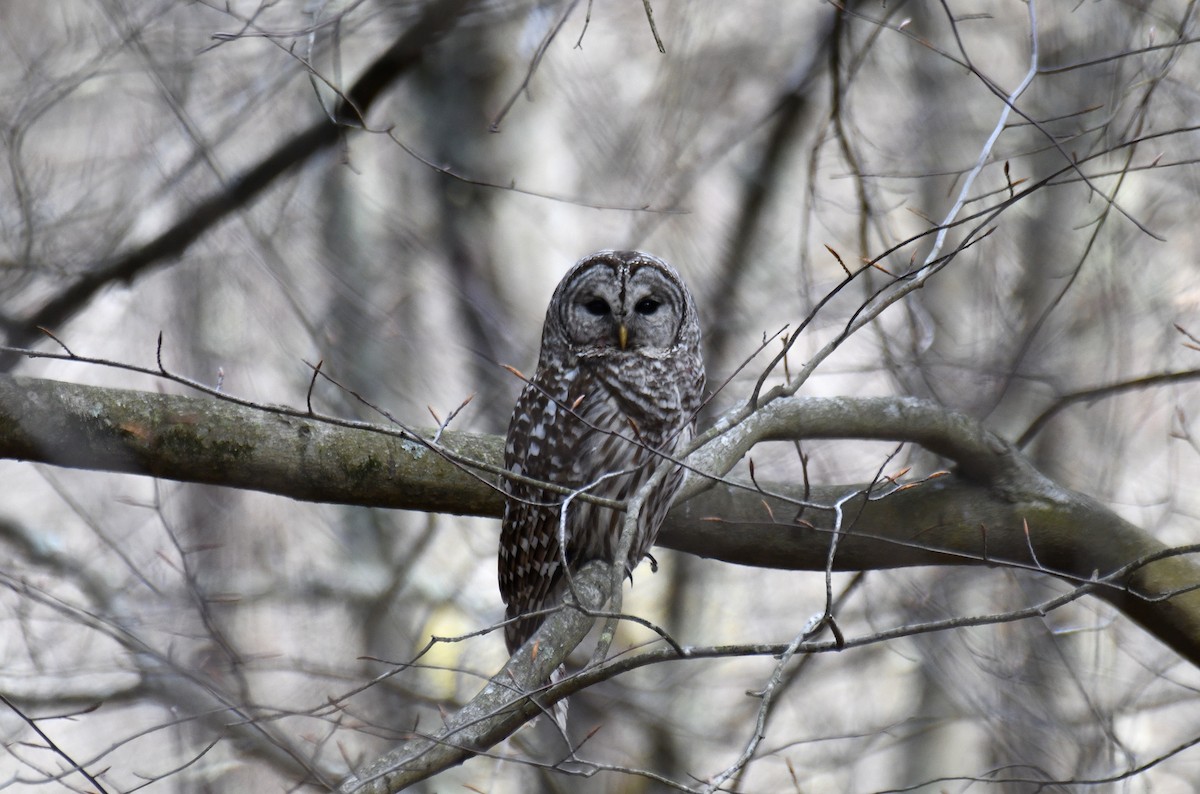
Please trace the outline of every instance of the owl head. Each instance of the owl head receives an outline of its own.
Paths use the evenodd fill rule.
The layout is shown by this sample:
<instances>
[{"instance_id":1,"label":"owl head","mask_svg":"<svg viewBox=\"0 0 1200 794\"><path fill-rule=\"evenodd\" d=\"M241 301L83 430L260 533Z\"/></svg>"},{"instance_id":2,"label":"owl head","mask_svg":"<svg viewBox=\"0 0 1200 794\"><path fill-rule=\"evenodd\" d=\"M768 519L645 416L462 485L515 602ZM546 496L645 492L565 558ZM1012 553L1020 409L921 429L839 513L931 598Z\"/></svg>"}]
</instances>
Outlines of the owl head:
<instances>
[{"instance_id":1,"label":"owl head","mask_svg":"<svg viewBox=\"0 0 1200 794\"><path fill-rule=\"evenodd\" d=\"M643 252L605 250L586 256L571 268L557 287L546 318L543 348L556 335L575 353L582 358L640 356L654 358L668 357L682 344L695 347L698 330L694 300L675 269L659 258Z\"/></svg>"}]
</instances>

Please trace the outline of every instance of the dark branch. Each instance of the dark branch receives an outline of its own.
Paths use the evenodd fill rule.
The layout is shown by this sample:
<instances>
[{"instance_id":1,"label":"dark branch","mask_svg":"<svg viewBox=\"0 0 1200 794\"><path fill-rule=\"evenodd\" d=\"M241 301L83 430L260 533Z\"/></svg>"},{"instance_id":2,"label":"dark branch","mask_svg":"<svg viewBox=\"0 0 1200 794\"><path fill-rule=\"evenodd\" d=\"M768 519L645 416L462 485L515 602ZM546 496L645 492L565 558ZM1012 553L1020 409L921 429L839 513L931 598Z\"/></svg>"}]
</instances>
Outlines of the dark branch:
<instances>
[{"instance_id":1,"label":"dark branch","mask_svg":"<svg viewBox=\"0 0 1200 794\"><path fill-rule=\"evenodd\" d=\"M182 255L193 243L225 217L249 204L279 177L337 142L347 127L363 127L365 115L381 93L418 62L423 52L451 28L471 0L438 0L427 5L419 18L365 71L339 103L334 115L341 127L323 117L279 146L275 151L193 207L172 226L148 242L112 260L96 265L26 318L11 324L18 326L7 335L9 346L25 347L43 336L39 328L57 329L88 303L100 290L113 283L130 281ZM18 358L10 352L0 353L0 371L10 369Z\"/></svg>"}]
</instances>

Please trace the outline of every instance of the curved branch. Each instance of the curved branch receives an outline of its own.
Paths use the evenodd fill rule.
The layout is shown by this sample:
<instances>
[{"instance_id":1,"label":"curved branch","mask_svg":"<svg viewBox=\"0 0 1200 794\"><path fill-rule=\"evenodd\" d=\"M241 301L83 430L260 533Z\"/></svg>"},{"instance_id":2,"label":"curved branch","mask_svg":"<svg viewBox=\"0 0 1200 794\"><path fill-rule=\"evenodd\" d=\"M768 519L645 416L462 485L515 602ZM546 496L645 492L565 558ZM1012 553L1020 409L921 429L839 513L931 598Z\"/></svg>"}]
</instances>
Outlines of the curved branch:
<instances>
[{"instance_id":1,"label":"curved branch","mask_svg":"<svg viewBox=\"0 0 1200 794\"><path fill-rule=\"evenodd\" d=\"M839 538L833 570L856 571L928 565L1005 565L1045 573L1078 584L1112 578L1094 592L1193 664L1200 665L1200 568L1192 559L1196 549L1173 550L1085 495L1062 490L1058 499L1007 499L987 487L951 475L900 489L882 497L868 497L865 488L843 506L843 515L856 517ZM825 571L834 521L832 510L807 508L800 514L794 501L726 488L715 488L673 508L658 537L658 545L709 558L744 565L793 570ZM810 487L807 502L830 504L855 490L854 486ZM772 485L775 492L798 499L804 490L800 486Z\"/></svg>"},{"instance_id":2,"label":"curved branch","mask_svg":"<svg viewBox=\"0 0 1200 794\"><path fill-rule=\"evenodd\" d=\"M813 486L802 504L802 486L759 482L757 486L722 479L672 509L658 537L661 546L738 564L799 570L826 570L835 518L832 510L813 505L843 504L843 515L856 518L842 528L833 565L838 570L863 570L920 565L1016 565L1080 583L1121 575L1095 591L1193 664L1200 663L1200 567L1092 499L1062 487L1044 476L1013 446L965 416L922 401L905 398L787 398L767 405L733 434L713 440L689 459L688 464L719 476L758 441L797 438L865 438L913 442L957 462L957 473L881 492L857 485ZM461 460L493 468L501 459L500 438L445 430L436 447L383 427L376 430L332 425L296 411L244 405L213 399L100 388L17 376L0 376L0 456L81 468L125 472L271 492L296 499L498 517L503 501L489 479L467 469ZM705 489L700 477L692 477L689 492Z\"/></svg>"},{"instance_id":3,"label":"curved branch","mask_svg":"<svg viewBox=\"0 0 1200 794\"><path fill-rule=\"evenodd\" d=\"M789 397L778 399L759 408L729 431L709 441L688 459L694 469L718 476L723 475L758 443L773 440L818 439L862 439L912 442L955 462L963 476L998 489L1053 486L1051 482L1040 475L1019 451L968 416L916 398L812 398ZM685 485L685 494L689 495L708 486L701 478L694 478ZM728 413L743 412L740 406Z\"/></svg>"}]
</instances>

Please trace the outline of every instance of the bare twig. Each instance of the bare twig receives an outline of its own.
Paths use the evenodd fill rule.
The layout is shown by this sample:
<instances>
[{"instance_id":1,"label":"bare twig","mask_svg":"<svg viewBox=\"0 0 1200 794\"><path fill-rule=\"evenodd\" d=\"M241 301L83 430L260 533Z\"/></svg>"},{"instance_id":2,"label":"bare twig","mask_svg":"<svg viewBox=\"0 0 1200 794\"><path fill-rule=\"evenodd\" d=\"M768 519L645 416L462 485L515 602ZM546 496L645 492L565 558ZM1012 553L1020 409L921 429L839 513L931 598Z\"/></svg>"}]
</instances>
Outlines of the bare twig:
<instances>
[{"instance_id":1,"label":"bare twig","mask_svg":"<svg viewBox=\"0 0 1200 794\"><path fill-rule=\"evenodd\" d=\"M0 693L0 701L12 711L34 731L47 747L66 761L69 766L87 780L101 794L107 794L107 789L91 774L56 743L38 726L37 722L23 712L4 695Z\"/></svg>"},{"instance_id":2,"label":"bare twig","mask_svg":"<svg viewBox=\"0 0 1200 794\"><path fill-rule=\"evenodd\" d=\"M1079 390L1060 396L1047 408L1032 421L1015 443L1018 448L1025 448L1041 430L1059 413L1072 405L1082 402L1092 402L1130 392L1200 379L1200 370L1188 370L1143 376L1111 384Z\"/></svg>"},{"instance_id":3,"label":"bare twig","mask_svg":"<svg viewBox=\"0 0 1200 794\"><path fill-rule=\"evenodd\" d=\"M344 130L323 118L286 141L265 158L190 209L170 227L149 242L88 270L71 285L47 301L27 317L22 328L9 335L7 346L19 348L35 338L37 328L55 328L62 325L102 289L115 282L128 282L175 259L222 219L250 203L281 176L322 150L338 142ZM361 75L334 114L340 123L348 123L363 116L382 92L419 60L422 53L452 27L471 0L436 0L424 6L421 16L383 53ZM10 368L16 359L6 348L0 359L0 370Z\"/></svg>"}]
</instances>

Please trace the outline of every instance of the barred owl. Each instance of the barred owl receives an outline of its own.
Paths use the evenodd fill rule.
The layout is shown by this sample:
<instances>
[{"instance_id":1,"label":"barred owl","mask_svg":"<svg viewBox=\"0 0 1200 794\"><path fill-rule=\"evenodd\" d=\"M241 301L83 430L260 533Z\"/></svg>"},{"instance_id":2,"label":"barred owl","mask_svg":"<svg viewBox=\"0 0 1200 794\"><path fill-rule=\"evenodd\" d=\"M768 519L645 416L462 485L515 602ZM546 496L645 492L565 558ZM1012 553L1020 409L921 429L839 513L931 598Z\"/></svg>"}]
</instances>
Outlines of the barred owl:
<instances>
[{"instance_id":1,"label":"barred owl","mask_svg":"<svg viewBox=\"0 0 1200 794\"><path fill-rule=\"evenodd\" d=\"M691 440L705 380L695 302L675 270L659 258L637 251L602 251L581 259L561 280L548 306L537 367L517 402L507 435L504 466L515 474L618 501L630 497L660 468L668 471L645 500L625 566L628 574L646 555L685 474L671 458ZM521 616L557 605L568 590L563 564L573 573L593 558L615 561L625 514L576 498L567 502L563 550L559 541L564 495L505 478L502 486L506 494L498 562L500 590L507 607L506 641L510 654L536 631L545 615Z\"/></svg>"}]
</instances>

